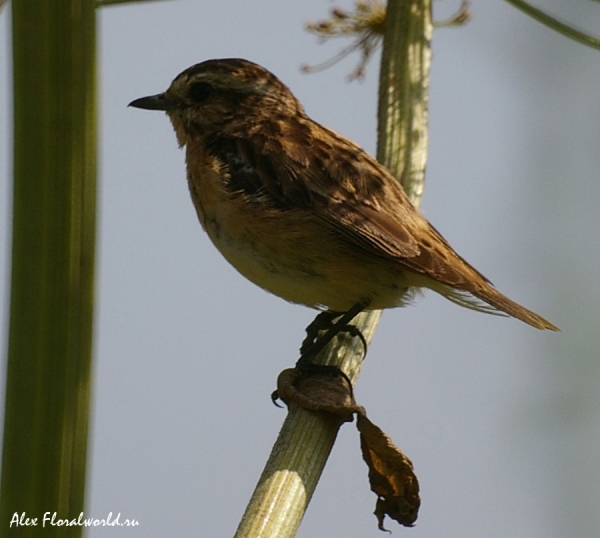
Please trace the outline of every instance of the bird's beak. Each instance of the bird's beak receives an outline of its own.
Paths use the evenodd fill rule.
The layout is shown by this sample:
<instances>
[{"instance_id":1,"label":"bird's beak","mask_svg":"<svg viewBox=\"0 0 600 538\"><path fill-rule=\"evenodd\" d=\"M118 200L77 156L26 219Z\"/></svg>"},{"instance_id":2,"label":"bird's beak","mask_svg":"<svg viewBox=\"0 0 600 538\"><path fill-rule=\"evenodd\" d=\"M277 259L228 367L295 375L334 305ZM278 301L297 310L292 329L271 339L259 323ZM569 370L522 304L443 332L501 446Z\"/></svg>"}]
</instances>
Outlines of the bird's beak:
<instances>
[{"instance_id":1,"label":"bird's beak","mask_svg":"<svg viewBox=\"0 0 600 538\"><path fill-rule=\"evenodd\" d=\"M172 109L176 106L175 103L167 98L163 92L161 94L139 98L131 102L128 106L142 109L153 110L158 110L167 111Z\"/></svg>"}]
</instances>

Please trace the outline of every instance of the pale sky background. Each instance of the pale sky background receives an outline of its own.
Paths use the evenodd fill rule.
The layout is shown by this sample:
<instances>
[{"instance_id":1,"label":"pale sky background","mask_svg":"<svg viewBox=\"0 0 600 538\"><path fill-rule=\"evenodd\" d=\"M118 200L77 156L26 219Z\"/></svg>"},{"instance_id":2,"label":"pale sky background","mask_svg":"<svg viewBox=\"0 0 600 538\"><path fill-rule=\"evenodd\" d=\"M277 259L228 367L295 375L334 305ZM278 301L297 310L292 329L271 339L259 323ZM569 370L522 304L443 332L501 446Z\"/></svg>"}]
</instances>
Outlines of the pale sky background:
<instances>
[{"instance_id":1,"label":"pale sky background","mask_svg":"<svg viewBox=\"0 0 600 538\"><path fill-rule=\"evenodd\" d=\"M421 484L422 506L415 529L405 529L388 520L393 536L461 538L597 538L600 516L600 53L572 42L534 22L501 0L472 0L472 22L462 27L434 31L430 111L430 154L423 211L454 247L510 297L539 312L564 329L560 334L543 333L515 320L473 313L429 293L413 307L385 312L356 389L357 399L413 460ZM110 512L141 521L138 528L95 528L89 538L189 536L218 537L232 536L286 413L268 399L279 371L295 363L298 348L314 312L273 297L244 280L220 256L200 228L186 188L184 158L165 115L125 107L135 98L163 91L182 69L213 57L243 57L266 66L291 88L313 118L375 151L377 58L369 64L365 82L348 84L344 79L356 64L356 56L320 74L302 75L299 64L326 60L348 42L334 41L322 46L302 28L306 21L324 19L334 4L324 1L178 1L104 8L99 15L100 148L98 261L94 393L86 517L103 518ZM354 425L345 425L297 536L302 537L380 537L373 511L376 498L370 491ZM10 10L0 13L0 152L0 219L1 349L6 349L9 266L10 192ZM587 0L537 2L584 29L600 34L600 4ZM459 1L436 2L438 19L453 13Z\"/></svg>"}]
</instances>

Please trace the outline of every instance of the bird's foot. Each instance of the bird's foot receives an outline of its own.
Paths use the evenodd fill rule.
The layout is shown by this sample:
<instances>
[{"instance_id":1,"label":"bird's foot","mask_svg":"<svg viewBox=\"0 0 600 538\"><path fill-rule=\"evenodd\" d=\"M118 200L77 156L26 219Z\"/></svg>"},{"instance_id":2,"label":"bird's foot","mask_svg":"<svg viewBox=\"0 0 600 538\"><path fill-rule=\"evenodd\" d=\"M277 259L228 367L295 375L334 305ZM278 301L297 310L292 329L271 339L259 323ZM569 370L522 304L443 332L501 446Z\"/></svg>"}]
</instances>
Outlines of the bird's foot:
<instances>
[{"instance_id":1,"label":"bird's foot","mask_svg":"<svg viewBox=\"0 0 600 538\"><path fill-rule=\"evenodd\" d=\"M345 313L327 311L321 312L309 325L306 329L307 335L302 344L300 350L300 357L296 364L296 368L306 371L307 367L311 369L315 366L319 367L325 365L315 365L312 361L326 346L334 337L341 333L346 333L361 340L366 354L367 348L367 343L365 338L361 331L355 326L349 323L367 306L363 303L358 303ZM334 366L324 366L331 371L340 369Z\"/></svg>"}]
</instances>

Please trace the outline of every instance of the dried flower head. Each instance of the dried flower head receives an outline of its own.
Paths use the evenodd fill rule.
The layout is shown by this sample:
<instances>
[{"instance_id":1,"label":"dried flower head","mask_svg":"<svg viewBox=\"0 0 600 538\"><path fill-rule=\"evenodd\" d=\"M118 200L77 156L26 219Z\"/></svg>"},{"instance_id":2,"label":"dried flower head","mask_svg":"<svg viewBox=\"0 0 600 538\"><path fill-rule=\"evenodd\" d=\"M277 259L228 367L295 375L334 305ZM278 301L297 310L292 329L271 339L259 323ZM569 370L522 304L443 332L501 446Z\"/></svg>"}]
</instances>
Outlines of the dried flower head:
<instances>
[{"instance_id":1,"label":"dried flower head","mask_svg":"<svg viewBox=\"0 0 600 538\"><path fill-rule=\"evenodd\" d=\"M349 80L360 79L364 77L366 66L383 39L386 11L386 7L380 0L356 1L354 12L348 12L338 8L332 9L330 19L313 23L307 23L306 28L309 32L316 34L322 42L335 37L353 37L354 41L331 58L317 65L310 65L306 64L301 67L304 72L311 73L323 70L337 63L358 49L361 55L358 65L348 76ZM461 4L455 15L433 24L438 27L458 26L470 21L469 0L462 0Z\"/></svg>"},{"instance_id":2,"label":"dried flower head","mask_svg":"<svg viewBox=\"0 0 600 538\"><path fill-rule=\"evenodd\" d=\"M354 41L348 46L343 49L332 58L318 65L304 65L302 68L304 72L314 72L323 70L335 64L357 50L361 51L361 57L358 65L349 76L350 81L364 77L366 65L377 49L382 39L384 28L386 9L384 4L378 0L370 0L366 1L357 1L354 12L348 12L335 7L331 12L331 19L315 23L308 23L305 28L310 32L318 35L322 42L335 37L354 37Z\"/></svg>"}]
</instances>

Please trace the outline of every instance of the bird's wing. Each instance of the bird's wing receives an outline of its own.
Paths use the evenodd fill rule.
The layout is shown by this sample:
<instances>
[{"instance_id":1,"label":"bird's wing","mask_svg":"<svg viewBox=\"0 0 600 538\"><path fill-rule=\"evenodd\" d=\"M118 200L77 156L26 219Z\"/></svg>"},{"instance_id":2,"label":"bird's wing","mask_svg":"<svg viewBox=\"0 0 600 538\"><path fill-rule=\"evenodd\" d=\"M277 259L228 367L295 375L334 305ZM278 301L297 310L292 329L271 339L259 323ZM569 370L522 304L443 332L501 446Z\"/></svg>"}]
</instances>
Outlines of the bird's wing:
<instances>
[{"instance_id":1,"label":"bird's wing","mask_svg":"<svg viewBox=\"0 0 600 538\"><path fill-rule=\"evenodd\" d=\"M489 280L458 255L436 229L420 216L395 178L373 158L349 141L317 124L308 125L308 120L297 128L287 122L281 122L279 132L236 137L214 146L230 148L219 157L227 168L231 186L261 205L283 211L297 209L310 212L317 217L359 256L374 257L399 269L408 270L432 279L427 285L450 300L465 307L489 313L503 312L522 320L537 328L557 330L556 326L499 293L491 286Z\"/></svg>"},{"instance_id":2,"label":"bird's wing","mask_svg":"<svg viewBox=\"0 0 600 538\"><path fill-rule=\"evenodd\" d=\"M410 270L456 288L472 291L467 284L474 280L488 280L457 255L447 242L414 208L397 180L380 164L355 144L306 118L302 121L270 122L267 127L257 130L254 134L211 141L207 146L228 168L229 186L232 190L243 193L259 203L285 210L302 209L313 213L351 249L359 256L375 257L396 267Z\"/></svg>"},{"instance_id":3,"label":"bird's wing","mask_svg":"<svg viewBox=\"0 0 600 538\"><path fill-rule=\"evenodd\" d=\"M308 119L305 123L280 123L281 132L269 133L266 137L238 140L239 152L250 165L263 188L280 206L289 208L300 207L317 215L358 255L376 257L398 267L409 269L451 286L466 289L465 285L474 278L489 281L458 255L441 235L415 209L397 180L377 161L352 142Z\"/></svg>"}]
</instances>

